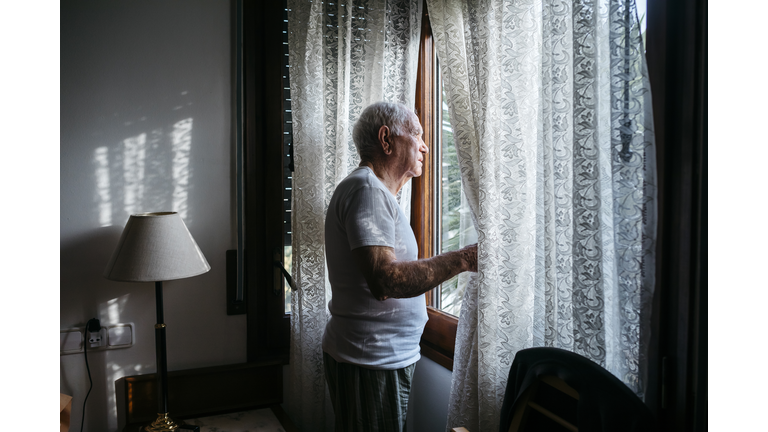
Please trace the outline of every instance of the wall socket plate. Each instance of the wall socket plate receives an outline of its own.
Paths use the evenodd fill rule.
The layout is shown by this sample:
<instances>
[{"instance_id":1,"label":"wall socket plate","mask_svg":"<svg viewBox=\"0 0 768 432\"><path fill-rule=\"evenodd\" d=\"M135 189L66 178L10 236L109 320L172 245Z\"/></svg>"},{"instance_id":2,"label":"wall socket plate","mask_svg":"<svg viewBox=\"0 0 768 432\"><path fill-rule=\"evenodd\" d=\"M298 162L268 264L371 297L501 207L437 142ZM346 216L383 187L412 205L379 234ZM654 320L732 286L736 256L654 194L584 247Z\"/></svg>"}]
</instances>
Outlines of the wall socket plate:
<instances>
[{"instance_id":1,"label":"wall socket plate","mask_svg":"<svg viewBox=\"0 0 768 432\"><path fill-rule=\"evenodd\" d=\"M85 327L79 327L64 329L60 329L60 355L83 353L83 344L88 343L88 352L128 348L134 345L134 323L118 323L101 326L99 333L99 342L90 342L91 334L87 332Z\"/></svg>"}]
</instances>

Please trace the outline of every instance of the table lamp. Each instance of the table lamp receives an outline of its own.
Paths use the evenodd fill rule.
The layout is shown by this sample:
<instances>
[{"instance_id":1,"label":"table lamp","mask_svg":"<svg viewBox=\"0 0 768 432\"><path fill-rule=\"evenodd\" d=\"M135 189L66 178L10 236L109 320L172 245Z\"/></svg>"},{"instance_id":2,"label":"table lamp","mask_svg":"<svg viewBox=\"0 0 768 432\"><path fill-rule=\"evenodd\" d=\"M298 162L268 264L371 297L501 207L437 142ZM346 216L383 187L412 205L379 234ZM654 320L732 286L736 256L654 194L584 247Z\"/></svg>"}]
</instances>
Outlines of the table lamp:
<instances>
[{"instance_id":1,"label":"table lamp","mask_svg":"<svg viewBox=\"0 0 768 432\"><path fill-rule=\"evenodd\" d=\"M167 383L166 326L163 322L162 281L186 278L209 272L210 266L177 212L160 212L131 215L124 229L118 244L104 273L104 277L111 280L130 282L155 282L157 321L155 327L158 395L158 418L143 430L147 432L175 431L178 427L169 416L167 405Z\"/></svg>"}]
</instances>

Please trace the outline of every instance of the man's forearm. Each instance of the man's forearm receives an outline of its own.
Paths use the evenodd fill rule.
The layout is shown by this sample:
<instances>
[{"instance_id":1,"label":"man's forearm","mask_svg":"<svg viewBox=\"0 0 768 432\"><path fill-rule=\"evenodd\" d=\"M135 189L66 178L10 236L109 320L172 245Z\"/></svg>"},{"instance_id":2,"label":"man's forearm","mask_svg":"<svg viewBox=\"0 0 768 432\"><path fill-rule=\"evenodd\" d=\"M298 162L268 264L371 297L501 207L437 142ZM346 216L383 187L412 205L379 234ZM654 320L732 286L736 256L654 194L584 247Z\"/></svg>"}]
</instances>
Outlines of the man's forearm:
<instances>
[{"instance_id":1,"label":"man's forearm","mask_svg":"<svg viewBox=\"0 0 768 432\"><path fill-rule=\"evenodd\" d=\"M367 278L372 293L377 299L382 300L389 298L411 298L422 294L463 271L477 271L477 255L476 244L463 249L439 255L431 258L414 261L406 261L388 260L388 255L380 258Z\"/></svg>"},{"instance_id":2,"label":"man's forearm","mask_svg":"<svg viewBox=\"0 0 768 432\"><path fill-rule=\"evenodd\" d=\"M454 251L426 259L412 261L394 262L380 272L378 284L383 290L382 294L388 298L408 298L420 295L432 289L441 283L466 270L464 264L461 251Z\"/></svg>"}]
</instances>

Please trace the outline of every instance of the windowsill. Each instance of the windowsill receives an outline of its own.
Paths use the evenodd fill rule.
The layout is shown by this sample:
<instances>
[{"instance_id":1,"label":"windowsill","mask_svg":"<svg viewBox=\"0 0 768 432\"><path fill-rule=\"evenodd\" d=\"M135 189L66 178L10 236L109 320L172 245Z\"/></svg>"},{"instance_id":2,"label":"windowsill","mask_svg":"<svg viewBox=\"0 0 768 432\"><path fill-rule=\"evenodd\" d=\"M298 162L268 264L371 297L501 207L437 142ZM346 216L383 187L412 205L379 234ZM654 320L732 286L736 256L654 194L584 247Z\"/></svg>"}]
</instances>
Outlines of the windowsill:
<instances>
[{"instance_id":1,"label":"windowsill","mask_svg":"<svg viewBox=\"0 0 768 432\"><path fill-rule=\"evenodd\" d=\"M425 327L420 343L422 356L423 355L449 370L453 371L453 364L456 334L458 323L458 318L456 317L431 307L427 307L427 310L429 319Z\"/></svg>"}]
</instances>

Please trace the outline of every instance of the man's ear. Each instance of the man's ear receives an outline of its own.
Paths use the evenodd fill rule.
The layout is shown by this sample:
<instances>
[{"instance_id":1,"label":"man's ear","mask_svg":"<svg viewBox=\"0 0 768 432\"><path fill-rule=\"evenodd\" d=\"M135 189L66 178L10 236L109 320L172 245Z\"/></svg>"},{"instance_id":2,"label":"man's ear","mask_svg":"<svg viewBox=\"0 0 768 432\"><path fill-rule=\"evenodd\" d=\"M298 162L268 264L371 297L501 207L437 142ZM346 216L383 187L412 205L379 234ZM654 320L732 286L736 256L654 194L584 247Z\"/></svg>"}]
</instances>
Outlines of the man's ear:
<instances>
[{"instance_id":1,"label":"man's ear","mask_svg":"<svg viewBox=\"0 0 768 432\"><path fill-rule=\"evenodd\" d=\"M385 125L380 127L378 134L378 139L384 153L384 154L388 155L392 153L392 146L391 139L392 135L390 129Z\"/></svg>"}]
</instances>

